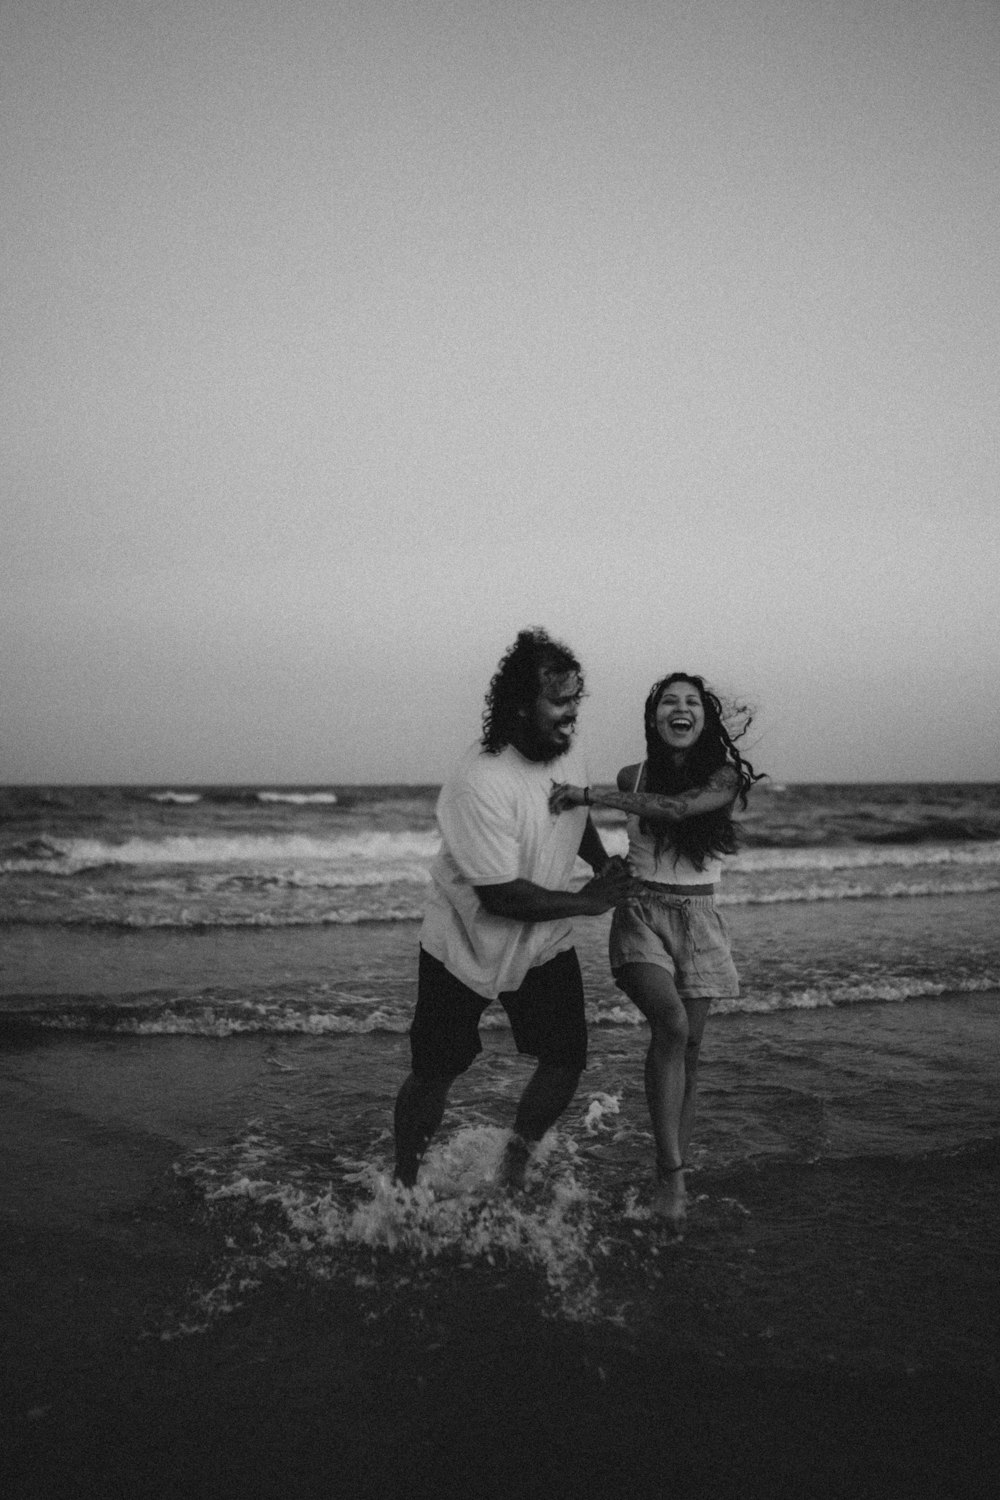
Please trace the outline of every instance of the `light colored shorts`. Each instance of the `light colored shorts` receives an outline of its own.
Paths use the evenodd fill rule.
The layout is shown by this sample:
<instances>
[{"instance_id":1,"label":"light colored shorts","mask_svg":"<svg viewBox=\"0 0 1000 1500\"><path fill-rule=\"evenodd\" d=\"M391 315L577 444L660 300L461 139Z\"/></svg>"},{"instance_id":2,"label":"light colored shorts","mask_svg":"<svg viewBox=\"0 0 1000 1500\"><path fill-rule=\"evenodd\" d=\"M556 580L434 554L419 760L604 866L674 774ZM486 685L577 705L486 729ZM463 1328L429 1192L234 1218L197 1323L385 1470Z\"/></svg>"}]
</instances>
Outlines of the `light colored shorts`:
<instances>
[{"instance_id":1,"label":"light colored shorts","mask_svg":"<svg viewBox=\"0 0 1000 1500\"><path fill-rule=\"evenodd\" d=\"M641 893L615 909L610 933L609 950L611 970L617 981L620 969L627 964L650 964L665 969L672 977L681 999L738 997L739 979L732 960L727 926L715 905L714 895L680 895L646 884Z\"/></svg>"}]
</instances>

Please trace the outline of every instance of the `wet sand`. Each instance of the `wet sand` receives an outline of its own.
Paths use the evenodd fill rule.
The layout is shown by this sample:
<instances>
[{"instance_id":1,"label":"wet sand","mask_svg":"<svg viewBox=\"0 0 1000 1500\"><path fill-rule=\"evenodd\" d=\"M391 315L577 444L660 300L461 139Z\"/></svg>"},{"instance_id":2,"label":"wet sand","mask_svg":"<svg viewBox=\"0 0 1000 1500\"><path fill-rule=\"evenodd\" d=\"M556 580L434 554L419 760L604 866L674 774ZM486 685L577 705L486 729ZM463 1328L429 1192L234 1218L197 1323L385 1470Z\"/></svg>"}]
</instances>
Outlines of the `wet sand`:
<instances>
[{"instance_id":1,"label":"wet sand","mask_svg":"<svg viewBox=\"0 0 1000 1500\"><path fill-rule=\"evenodd\" d=\"M738 1255L726 1237L649 1251L648 1234L615 1270L628 1313L621 1326L553 1320L529 1271L455 1264L451 1274L389 1275L383 1252L364 1252L372 1286L277 1277L199 1335L163 1340L163 1315L225 1253L224 1224L209 1217L170 1173L171 1143L158 1137L95 1130L71 1163L39 1134L12 1136L3 1171L2 1327L5 1353L0 1397L6 1494L25 1500L89 1496L226 1500L230 1497L544 1497L607 1496L984 1497L996 1492L1000 1229L996 1148L919 1159L771 1166L739 1181L748 1225ZM693 1185L723 1202L728 1181L702 1172Z\"/></svg>"}]
</instances>

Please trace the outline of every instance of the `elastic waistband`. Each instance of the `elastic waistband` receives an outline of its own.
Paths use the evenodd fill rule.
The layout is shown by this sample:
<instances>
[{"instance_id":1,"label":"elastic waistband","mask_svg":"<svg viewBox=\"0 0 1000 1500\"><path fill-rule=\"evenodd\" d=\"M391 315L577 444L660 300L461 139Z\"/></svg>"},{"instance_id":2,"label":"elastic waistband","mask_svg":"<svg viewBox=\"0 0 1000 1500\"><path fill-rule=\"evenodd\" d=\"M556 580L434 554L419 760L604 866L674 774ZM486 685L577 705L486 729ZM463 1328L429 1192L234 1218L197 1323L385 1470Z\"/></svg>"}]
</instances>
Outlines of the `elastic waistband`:
<instances>
[{"instance_id":1,"label":"elastic waistband","mask_svg":"<svg viewBox=\"0 0 1000 1500\"><path fill-rule=\"evenodd\" d=\"M696 885L675 885L659 882L641 881L642 893L657 897L672 898L680 898L688 900L704 900L710 902L714 900L715 884Z\"/></svg>"}]
</instances>

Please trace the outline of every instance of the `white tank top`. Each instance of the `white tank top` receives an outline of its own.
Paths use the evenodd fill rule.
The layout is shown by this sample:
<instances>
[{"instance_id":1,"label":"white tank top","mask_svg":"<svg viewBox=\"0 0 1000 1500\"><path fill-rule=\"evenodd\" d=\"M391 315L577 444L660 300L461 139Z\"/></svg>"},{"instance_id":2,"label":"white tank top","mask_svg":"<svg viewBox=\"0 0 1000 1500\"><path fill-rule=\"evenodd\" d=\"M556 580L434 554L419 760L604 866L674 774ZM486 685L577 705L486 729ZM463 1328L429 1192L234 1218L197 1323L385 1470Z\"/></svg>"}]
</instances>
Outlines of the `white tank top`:
<instances>
[{"instance_id":1,"label":"white tank top","mask_svg":"<svg viewBox=\"0 0 1000 1500\"><path fill-rule=\"evenodd\" d=\"M723 864L721 857L711 855L706 856L703 869L697 869L689 860L666 844L657 860L654 836L642 833L639 816L629 815L626 822L629 848L628 858L630 867L636 879L652 883L686 885L714 885L721 876ZM645 765L643 761L638 768L633 791L638 791Z\"/></svg>"}]
</instances>

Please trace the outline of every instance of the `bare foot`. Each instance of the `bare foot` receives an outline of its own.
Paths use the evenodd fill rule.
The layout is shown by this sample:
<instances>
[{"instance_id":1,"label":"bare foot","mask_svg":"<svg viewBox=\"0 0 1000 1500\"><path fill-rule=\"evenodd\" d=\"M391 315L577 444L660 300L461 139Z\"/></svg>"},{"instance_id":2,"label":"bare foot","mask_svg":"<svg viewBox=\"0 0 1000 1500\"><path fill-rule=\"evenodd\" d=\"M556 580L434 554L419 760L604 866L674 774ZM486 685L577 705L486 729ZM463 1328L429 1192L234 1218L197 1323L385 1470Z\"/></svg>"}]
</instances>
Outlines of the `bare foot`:
<instances>
[{"instance_id":1,"label":"bare foot","mask_svg":"<svg viewBox=\"0 0 1000 1500\"><path fill-rule=\"evenodd\" d=\"M680 1234L685 1226L687 1210L687 1199L683 1167L658 1170L656 1186L651 1204L651 1213L654 1218L658 1219L675 1234Z\"/></svg>"},{"instance_id":2,"label":"bare foot","mask_svg":"<svg viewBox=\"0 0 1000 1500\"><path fill-rule=\"evenodd\" d=\"M515 1134L511 1136L506 1146L497 1169L496 1184L499 1188L509 1191L519 1191L524 1189L527 1166L530 1157L531 1147L523 1138Z\"/></svg>"}]
</instances>

